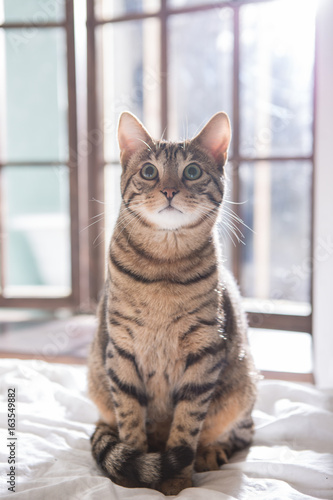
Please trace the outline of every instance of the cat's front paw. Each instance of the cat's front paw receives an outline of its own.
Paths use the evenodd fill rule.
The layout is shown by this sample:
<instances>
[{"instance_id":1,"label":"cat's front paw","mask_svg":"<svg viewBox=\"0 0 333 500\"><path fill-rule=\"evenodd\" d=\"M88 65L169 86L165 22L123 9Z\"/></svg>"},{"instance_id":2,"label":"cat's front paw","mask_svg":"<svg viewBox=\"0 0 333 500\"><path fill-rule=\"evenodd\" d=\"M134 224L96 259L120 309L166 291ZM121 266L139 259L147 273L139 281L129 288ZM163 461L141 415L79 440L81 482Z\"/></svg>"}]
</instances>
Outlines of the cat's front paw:
<instances>
[{"instance_id":1,"label":"cat's front paw","mask_svg":"<svg viewBox=\"0 0 333 500\"><path fill-rule=\"evenodd\" d=\"M202 472L214 470L219 470L222 465L228 463L228 460L226 452L225 445L218 443L214 443L205 447L198 447L197 454L194 467L196 472Z\"/></svg>"},{"instance_id":2,"label":"cat's front paw","mask_svg":"<svg viewBox=\"0 0 333 500\"><path fill-rule=\"evenodd\" d=\"M169 479L160 484L159 488L157 489L163 493L163 494L167 496L172 495L176 495L186 488L188 488L192 487L192 481L190 477L181 477L177 478Z\"/></svg>"}]
</instances>

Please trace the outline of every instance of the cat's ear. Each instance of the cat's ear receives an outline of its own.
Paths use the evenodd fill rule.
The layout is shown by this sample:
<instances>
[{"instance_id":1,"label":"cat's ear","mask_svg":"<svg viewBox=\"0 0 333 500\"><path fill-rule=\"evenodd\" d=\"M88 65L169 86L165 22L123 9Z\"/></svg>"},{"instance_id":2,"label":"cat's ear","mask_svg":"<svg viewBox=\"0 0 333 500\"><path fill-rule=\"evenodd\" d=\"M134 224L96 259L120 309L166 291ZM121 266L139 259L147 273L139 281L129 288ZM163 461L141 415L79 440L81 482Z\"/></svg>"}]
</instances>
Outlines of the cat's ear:
<instances>
[{"instance_id":1,"label":"cat's ear","mask_svg":"<svg viewBox=\"0 0 333 500\"><path fill-rule=\"evenodd\" d=\"M140 150L149 148L153 146L153 140L143 125L134 115L129 112L123 112L119 118L118 131L118 140L120 149L121 159L131 156L135 152Z\"/></svg>"},{"instance_id":2,"label":"cat's ear","mask_svg":"<svg viewBox=\"0 0 333 500\"><path fill-rule=\"evenodd\" d=\"M192 139L192 143L201 147L211 154L219 165L223 166L227 159L227 153L231 138L231 128L229 119L227 114L223 112L220 112L215 114L203 128L197 136Z\"/></svg>"}]
</instances>

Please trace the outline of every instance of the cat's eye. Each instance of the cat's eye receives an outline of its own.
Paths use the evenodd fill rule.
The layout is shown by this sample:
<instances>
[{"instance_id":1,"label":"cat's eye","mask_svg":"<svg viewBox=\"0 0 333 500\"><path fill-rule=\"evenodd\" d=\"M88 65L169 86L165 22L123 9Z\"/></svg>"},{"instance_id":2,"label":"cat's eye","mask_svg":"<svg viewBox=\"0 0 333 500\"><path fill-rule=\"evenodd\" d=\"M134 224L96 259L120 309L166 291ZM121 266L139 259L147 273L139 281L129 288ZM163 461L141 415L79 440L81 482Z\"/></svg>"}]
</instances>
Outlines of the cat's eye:
<instances>
[{"instance_id":1,"label":"cat's eye","mask_svg":"<svg viewBox=\"0 0 333 500\"><path fill-rule=\"evenodd\" d=\"M142 168L140 172L141 175L144 179L149 180L154 180L158 175L158 171L156 167L152 164L150 163L146 163Z\"/></svg>"},{"instance_id":2,"label":"cat's eye","mask_svg":"<svg viewBox=\"0 0 333 500\"><path fill-rule=\"evenodd\" d=\"M191 163L185 168L183 173L184 177L188 180L195 180L201 177L202 173L202 171L200 167L196 164L195 163Z\"/></svg>"}]
</instances>

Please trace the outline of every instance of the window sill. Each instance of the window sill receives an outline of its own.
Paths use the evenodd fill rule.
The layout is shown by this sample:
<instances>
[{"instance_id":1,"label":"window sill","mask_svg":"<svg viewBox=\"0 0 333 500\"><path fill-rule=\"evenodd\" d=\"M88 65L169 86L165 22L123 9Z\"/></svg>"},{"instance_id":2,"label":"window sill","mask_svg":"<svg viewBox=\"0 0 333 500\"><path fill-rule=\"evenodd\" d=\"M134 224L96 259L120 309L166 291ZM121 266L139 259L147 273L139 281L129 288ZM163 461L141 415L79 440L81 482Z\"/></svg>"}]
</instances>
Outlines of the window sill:
<instances>
[{"instance_id":1,"label":"window sill","mask_svg":"<svg viewBox=\"0 0 333 500\"><path fill-rule=\"evenodd\" d=\"M64 319L25 321L9 321L4 324L0 336L0 357L31 359L40 359L50 362L85 363L90 343L96 328L96 320L94 316L86 315L81 315ZM275 330L249 328L249 341L256 366L266 378L309 382L313 383L312 342L311 335L304 333Z\"/></svg>"}]
</instances>

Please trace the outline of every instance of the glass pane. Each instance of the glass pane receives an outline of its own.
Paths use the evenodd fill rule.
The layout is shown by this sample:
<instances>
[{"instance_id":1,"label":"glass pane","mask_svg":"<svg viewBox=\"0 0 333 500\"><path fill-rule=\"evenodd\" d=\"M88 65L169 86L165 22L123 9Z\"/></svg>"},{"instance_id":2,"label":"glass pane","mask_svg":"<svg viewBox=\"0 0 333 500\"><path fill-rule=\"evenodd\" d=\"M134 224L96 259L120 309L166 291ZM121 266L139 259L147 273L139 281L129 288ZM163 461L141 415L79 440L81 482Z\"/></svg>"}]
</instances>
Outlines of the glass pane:
<instances>
[{"instance_id":1,"label":"glass pane","mask_svg":"<svg viewBox=\"0 0 333 500\"><path fill-rule=\"evenodd\" d=\"M196 5L212 4L216 3L220 3L224 1L230 1L228 0L168 0L168 6L173 8L190 7Z\"/></svg>"},{"instance_id":2,"label":"glass pane","mask_svg":"<svg viewBox=\"0 0 333 500\"><path fill-rule=\"evenodd\" d=\"M240 11L240 48L241 52L240 67L240 101L241 111L240 144L241 154L248 156L259 156L263 157L271 155L279 156L308 155L312 153L313 93L314 38L315 28L315 2L280 0L260 4L243 6Z\"/></svg>"},{"instance_id":3,"label":"glass pane","mask_svg":"<svg viewBox=\"0 0 333 500\"><path fill-rule=\"evenodd\" d=\"M231 9L224 8L195 13L170 16L168 25L170 38L169 59L169 134L170 138L177 140L194 136L212 115L221 110L226 111L232 120L232 66L233 44L233 14Z\"/></svg>"},{"instance_id":4,"label":"glass pane","mask_svg":"<svg viewBox=\"0 0 333 500\"><path fill-rule=\"evenodd\" d=\"M0 21L5 22L33 22L34 24L51 22L56 21L62 21L65 17L65 2L61 0L0 0ZM24 36L23 29L21 35Z\"/></svg>"},{"instance_id":5,"label":"glass pane","mask_svg":"<svg viewBox=\"0 0 333 500\"><path fill-rule=\"evenodd\" d=\"M66 161L68 145L67 135L67 106L66 47L65 32L60 29L46 29L32 30L29 40L22 39L21 30L11 29L5 31L4 40L0 38L0 51L4 52L2 73L2 85L0 93L1 108L0 113L0 123L2 127L1 160L14 162L19 161Z\"/></svg>"},{"instance_id":6,"label":"glass pane","mask_svg":"<svg viewBox=\"0 0 333 500\"><path fill-rule=\"evenodd\" d=\"M153 18L148 20L114 24L103 26L102 31L104 52L103 57L103 80L104 102L103 101L105 158L109 162L119 159L118 146L116 139L116 129L120 113L126 110L131 111L142 121L153 137L159 138L160 134L160 75L159 58L160 54L159 43L159 22Z\"/></svg>"},{"instance_id":7,"label":"glass pane","mask_svg":"<svg viewBox=\"0 0 333 500\"><path fill-rule=\"evenodd\" d=\"M158 11L160 7L160 0L97 0L96 5L96 18L109 19L119 16L128 14L139 13L150 13Z\"/></svg>"},{"instance_id":8,"label":"glass pane","mask_svg":"<svg viewBox=\"0 0 333 500\"><path fill-rule=\"evenodd\" d=\"M262 299L283 300L305 302L310 303L311 265L311 202L312 168L311 162L303 162L291 161L269 163L263 160L262 162L242 164L239 168L241 201L246 202L240 206L242 219L253 231L245 229L245 245L242 249L242 273L241 288L244 296Z\"/></svg>"},{"instance_id":9,"label":"glass pane","mask_svg":"<svg viewBox=\"0 0 333 500\"><path fill-rule=\"evenodd\" d=\"M70 292L70 227L69 204L69 177L67 167L26 167L12 166L3 168L3 187L2 198L4 205L5 220L4 222L6 235L5 242L5 296L26 296L39 294L43 296L67 296Z\"/></svg>"}]
</instances>

